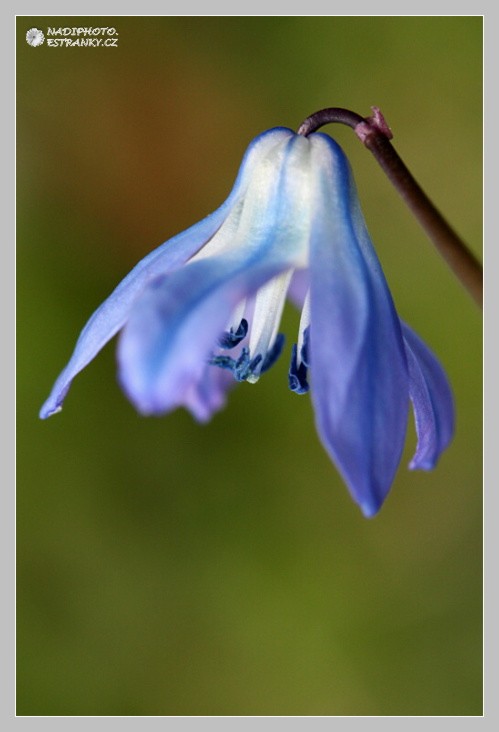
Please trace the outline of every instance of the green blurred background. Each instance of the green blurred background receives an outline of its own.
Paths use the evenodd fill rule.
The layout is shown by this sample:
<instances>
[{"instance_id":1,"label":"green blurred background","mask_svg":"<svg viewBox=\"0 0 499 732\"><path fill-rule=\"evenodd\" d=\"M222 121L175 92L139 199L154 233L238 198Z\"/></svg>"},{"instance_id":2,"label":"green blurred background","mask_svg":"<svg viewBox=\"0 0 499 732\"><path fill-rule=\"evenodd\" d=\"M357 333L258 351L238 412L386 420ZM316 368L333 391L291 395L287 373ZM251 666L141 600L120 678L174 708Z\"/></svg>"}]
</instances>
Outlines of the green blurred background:
<instances>
[{"instance_id":1,"label":"green blurred background","mask_svg":"<svg viewBox=\"0 0 499 732\"><path fill-rule=\"evenodd\" d=\"M273 126L297 126L308 114L326 106L345 106L367 116L371 104L380 106L395 133L394 144L415 175L464 239L481 257L482 193L482 17L68 17L17 17L18 302L17 693L19 715L476 715L482 714L482 327L479 311L442 262L372 158L347 128L328 126L351 160L368 224L401 315L431 344L448 371L457 403L457 434L434 473L407 471L416 438L410 424L406 452L388 500L376 519L364 520L317 439L309 397L298 397L287 390L288 353L255 387L243 383L231 393L228 407L207 426L198 426L184 410L159 419L139 417L116 385L114 342L75 380L62 414L42 423L36 415L87 317L142 255L216 208L230 190L244 150L253 136ZM119 31L119 48L31 48L24 37L32 27L114 26ZM290 344L295 339L299 316L289 307L282 322Z\"/></svg>"}]
</instances>

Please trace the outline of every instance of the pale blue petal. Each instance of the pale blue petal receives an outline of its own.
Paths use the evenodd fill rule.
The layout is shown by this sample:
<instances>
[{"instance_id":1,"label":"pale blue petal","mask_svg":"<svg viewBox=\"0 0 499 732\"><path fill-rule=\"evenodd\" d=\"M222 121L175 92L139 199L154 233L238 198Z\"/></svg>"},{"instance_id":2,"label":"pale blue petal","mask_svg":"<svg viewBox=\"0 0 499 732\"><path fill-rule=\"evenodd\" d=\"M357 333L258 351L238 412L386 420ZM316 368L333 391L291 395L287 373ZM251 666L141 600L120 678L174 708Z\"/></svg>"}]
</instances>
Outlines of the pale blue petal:
<instances>
[{"instance_id":1,"label":"pale blue petal","mask_svg":"<svg viewBox=\"0 0 499 732\"><path fill-rule=\"evenodd\" d=\"M299 269L294 272L288 291L288 298L298 310L302 310L310 285L310 277L308 269Z\"/></svg>"},{"instance_id":2,"label":"pale blue petal","mask_svg":"<svg viewBox=\"0 0 499 732\"><path fill-rule=\"evenodd\" d=\"M141 413L148 414L161 414L182 405L186 406L201 420L208 418L209 404L220 398L220 392L213 393L206 381L206 368L212 354L218 347L218 340L227 321L227 316L241 300L252 295L259 287L281 271L285 265L274 262L262 264L258 259L242 260L230 254L194 262L177 271L159 278L150 284L134 308L121 334L118 345L119 378L125 392ZM208 413L202 416L205 405Z\"/></svg>"},{"instance_id":3,"label":"pale blue petal","mask_svg":"<svg viewBox=\"0 0 499 732\"><path fill-rule=\"evenodd\" d=\"M196 420L203 423L209 421L214 413L225 407L227 392L237 384L231 373L215 366L207 364L199 380L195 383L193 383L191 389L186 391L182 404L188 409Z\"/></svg>"},{"instance_id":4,"label":"pale blue petal","mask_svg":"<svg viewBox=\"0 0 499 732\"><path fill-rule=\"evenodd\" d=\"M67 365L56 381L49 397L40 411L40 418L46 418L59 411L73 379L95 356L112 337L121 329L127 318L131 307L137 296L154 274L171 270L183 263L187 258L196 252L199 248L219 227L227 214L228 206L224 205L216 212L194 226L169 240L138 263L134 269L126 276L112 293L93 314L83 329L80 335L71 358Z\"/></svg>"},{"instance_id":5,"label":"pale blue petal","mask_svg":"<svg viewBox=\"0 0 499 732\"><path fill-rule=\"evenodd\" d=\"M311 240L311 305L310 360L313 400L319 434L324 445L343 476L353 497L366 516L372 516L379 510L392 484L403 451L408 411L408 374L400 324L383 274L365 227L347 160L339 147L326 135L312 135L319 172L318 207L312 223Z\"/></svg>"},{"instance_id":6,"label":"pale blue petal","mask_svg":"<svg viewBox=\"0 0 499 732\"><path fill-rule=\"evenodd\" d=\"M55 383L50 395L40 410L40 418L46 418L59 411L73 379L95 356L103 347L123 326L134 302L149 280L157 275L171 271L182 265L206 243L220 227L230 211L244 195L251 177L254 167L265 153L281 141L289 137L290 131L283 128L275 128L255 138L246 151L237 179L229 196L219 209L185 231L175 236L153 251L138 263L90 318L80 335L71 358Z\"/></svg>"},{"instance_id":7,"label":"pale blue petal","mask_svg":"<svg viewBox=\"0 0 499 732\"><path fill-rule=\"evenodd\" d=\"M301 235L289 235L290 202L295 202L291 193L299 196L294 175L288 174L288 170L294 171L298 159L309 151L306 141L289 132L291 138L280 151L272 176L264 169L264 178L258 178L248 192L232 248L218 255L194 260L183 268L152 282L135 305L119 342L118 353L121 383L129 398L141 412L159 414L186 403L203 378L205 366L216 349L227 322L237 306L272 278L287 270L292 270L303 257L302 250L306 243ZM252 354L248 365L250 377L253 358L265 359L265 354ZM247 355L247 349L240 353L243 362Z\"/></svg>"},{"instance_id":8,"label":"pale blue petal","mask_svg":"<svg viewBox=\"0 0 499 732\"><path fill-rule=\"evenodd\" d=\"M402 325L409 370L409 392L413 407L418 442L416 452L409 465L410 469L420 469L429 470L434 468L442 452L446 448L453 436L455 418L452 392L444 370L434 355L417 334L404 323Z\"/></svg>"}]
</instances>

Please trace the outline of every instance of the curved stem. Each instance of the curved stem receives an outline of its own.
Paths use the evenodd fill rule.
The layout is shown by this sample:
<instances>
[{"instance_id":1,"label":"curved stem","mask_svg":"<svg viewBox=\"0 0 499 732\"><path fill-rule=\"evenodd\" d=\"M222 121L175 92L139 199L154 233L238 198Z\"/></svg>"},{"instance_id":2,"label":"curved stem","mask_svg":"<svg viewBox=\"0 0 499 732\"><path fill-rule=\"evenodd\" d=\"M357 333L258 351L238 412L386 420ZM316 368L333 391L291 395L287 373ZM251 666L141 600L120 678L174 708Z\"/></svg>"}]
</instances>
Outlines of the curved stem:
<instances>
[{"instance_id":1,"label":"curved stem","mask_svg":"<svg viewBox=\"0 0 499 732\"><path fill-rule=\"evenodd\" d=\"M322 126L329 123L339 123L349 125L359 138L372 153L392 183L401 195L439 252L478 305L482 306L483 290L483 275L482 266L465 244L443 217L416 181L390 142L393 135L378 107L372 107L373 113L372 117L364 118L354 112L341 108L330 108L321 110L307 118L298 129L298 134L306 136L314 132Z\"/></svg>"}]
</instances>

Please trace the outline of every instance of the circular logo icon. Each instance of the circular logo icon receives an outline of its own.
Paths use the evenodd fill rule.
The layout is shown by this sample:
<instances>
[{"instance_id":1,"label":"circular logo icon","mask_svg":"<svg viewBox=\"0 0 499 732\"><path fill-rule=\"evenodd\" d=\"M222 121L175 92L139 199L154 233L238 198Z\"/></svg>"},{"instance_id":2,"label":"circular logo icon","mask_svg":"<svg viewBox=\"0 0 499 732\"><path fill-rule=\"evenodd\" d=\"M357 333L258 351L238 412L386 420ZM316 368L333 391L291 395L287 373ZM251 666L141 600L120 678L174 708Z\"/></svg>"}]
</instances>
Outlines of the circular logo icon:
<instances>
[{"instance_id":1,"label":"circular logo icon","mask_svg":"<svg viewBox=\"0 0 499 732\"><path fill-rule=\"evenodd\" d=\"M36 28L32 28L26 32L26 40L29 45L33 47L40 46L44 41L44 35L42 31Z\"/></svg>"}]
</instances>

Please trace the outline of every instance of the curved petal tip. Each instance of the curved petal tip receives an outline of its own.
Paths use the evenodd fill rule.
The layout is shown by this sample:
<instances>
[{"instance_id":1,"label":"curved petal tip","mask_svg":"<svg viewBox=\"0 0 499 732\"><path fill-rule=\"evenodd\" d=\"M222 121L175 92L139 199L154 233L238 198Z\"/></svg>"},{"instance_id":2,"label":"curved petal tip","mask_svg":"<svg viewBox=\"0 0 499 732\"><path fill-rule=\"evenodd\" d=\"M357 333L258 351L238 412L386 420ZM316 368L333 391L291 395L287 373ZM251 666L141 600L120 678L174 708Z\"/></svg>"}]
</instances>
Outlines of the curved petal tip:
<instances>
[{"instance_id":1,"label":"curved petal tip","mask_svg":"<svg viewBox=\"0 0 499 732\"><path fill-rule=\"evenodd\" d=\"M409 392L413 407L417 437L417 446L416 451L409 465L409 469L432 470L436 465L443 451L447 448L454 434L455 422L455 410L453 394L448 380L443 368L433 353L415 332L404 323L402 323L410 380Z\"/></svg>"},{"instance_id":2,"label":"curved petal tip","mask_svg":"<svg viewBox=\"0 0 499 732\"><path fill-rule=\"evenodd\" d=\"M62 406L50 407L44 404L39 413L40 419L46 419L62 411Z\"/></svg>"},{"instance_id":3,"label":"curved petal tip","mask_svg":"<svg viewBox=\"0 0 499 732\"><path fill-rule=\"evenodd\" d=\"M383 501L379 501L371 498L370 499L362 501L359 505L363 514L365 518L372 518L378 514L380 509L383 504Z\"/></svg>"},{"instance_id":4,"label":"curved petal tip","mask_svg":"<svg viewBox=\"0 0 499 732\"><path fill-rule=\"evenodd\" d=\"M57 381L50 395L42 406L39 412L39 419L46 419L62 411L62 405L69 389L71 382L65 386L62 390L56 389L57 385Z\"/></svg>"}]
</instances>

